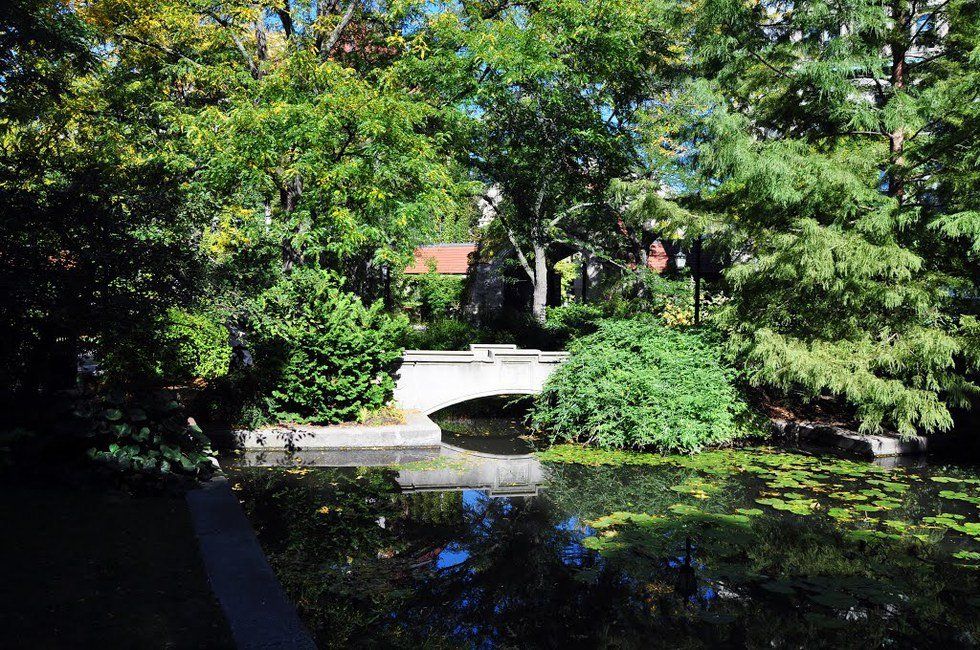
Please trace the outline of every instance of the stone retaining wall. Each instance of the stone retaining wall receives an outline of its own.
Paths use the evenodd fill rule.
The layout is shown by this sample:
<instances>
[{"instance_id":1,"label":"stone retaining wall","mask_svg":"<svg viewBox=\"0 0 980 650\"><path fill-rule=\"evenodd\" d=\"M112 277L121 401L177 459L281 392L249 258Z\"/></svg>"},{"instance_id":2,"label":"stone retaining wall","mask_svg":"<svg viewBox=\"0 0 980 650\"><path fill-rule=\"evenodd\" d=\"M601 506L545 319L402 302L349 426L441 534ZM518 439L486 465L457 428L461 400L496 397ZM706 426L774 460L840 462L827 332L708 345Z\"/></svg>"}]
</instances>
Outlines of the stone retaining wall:
<instances>
[{"instance_id":1,"label":"stone retaining wall","mask_svg":"<svg viewBox=\"0 0 980 650\"><path fill-rule=\"evenodd\" d=\"M773 431L776 436L793 441L802 441L819 446L833 448L868 458L924 454L927 450L927 438L920 436L904 438L894 433L872 434L864 434L841 427L811 422L796 422L784 420L773 420Z\"/></svg>"}]
</instances>

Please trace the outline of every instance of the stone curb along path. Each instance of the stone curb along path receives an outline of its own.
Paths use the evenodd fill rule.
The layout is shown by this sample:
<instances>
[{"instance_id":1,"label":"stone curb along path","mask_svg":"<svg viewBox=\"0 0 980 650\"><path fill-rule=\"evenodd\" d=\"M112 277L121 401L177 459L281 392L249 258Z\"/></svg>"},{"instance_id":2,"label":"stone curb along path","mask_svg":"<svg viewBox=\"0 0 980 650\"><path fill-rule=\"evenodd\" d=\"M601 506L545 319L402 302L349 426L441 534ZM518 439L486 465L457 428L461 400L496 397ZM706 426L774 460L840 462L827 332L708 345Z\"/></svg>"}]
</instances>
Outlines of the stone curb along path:
<instances>
[{"instance_id":1,"label":"stone curb along path","mask_svg":"<svg viewBox=\"0 0 980 650\"><path fill-rule=\"evenodd\" d=\"M231 433L235 447L248 450L281 450L296 451L321 449L398 448L411 448L438 447L441 442L441 428L427 416L417 411L406 411L404 424L380 425L376 426L351 424L324 426L295 424L286 426L272 426L254 430L236 430Z\"/></svg>"},{"instance_id":2,"label":"stone curb along path","mask_svg":"<svg viewBox=\"0 0 980 650\"><path fill-rule=\"evenodd\" d=\"M209 581L229 624L237 647L241 649L315 649L316 645L279 583L266 558L238 500L224 477L215 477L201 488L188 492L186 497Z\"/></svg>"}]
</instances>

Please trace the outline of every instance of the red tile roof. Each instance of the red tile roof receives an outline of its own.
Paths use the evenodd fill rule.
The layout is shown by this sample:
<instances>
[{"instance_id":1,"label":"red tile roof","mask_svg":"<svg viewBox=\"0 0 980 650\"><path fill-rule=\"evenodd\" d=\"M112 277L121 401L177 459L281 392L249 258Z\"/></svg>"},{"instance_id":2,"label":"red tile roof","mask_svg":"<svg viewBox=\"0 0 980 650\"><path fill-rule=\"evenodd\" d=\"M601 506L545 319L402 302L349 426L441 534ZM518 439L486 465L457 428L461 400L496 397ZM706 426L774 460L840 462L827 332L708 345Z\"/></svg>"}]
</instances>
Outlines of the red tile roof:
<instances>
[{"instance_id":1,"label":"red tile roof","mask_svg":"<svg viewBox=\"0 0 980 650\"><path fill-rule=\"evenodd\" d=\"M476 243L459 243L424 246L415 249L415 261L405 270L405 274L422 274L428 272L430 260L434 260L436 274L462 275L467 273L469 266L469 255L476 251Z\"/></svg>"}]
</instances>

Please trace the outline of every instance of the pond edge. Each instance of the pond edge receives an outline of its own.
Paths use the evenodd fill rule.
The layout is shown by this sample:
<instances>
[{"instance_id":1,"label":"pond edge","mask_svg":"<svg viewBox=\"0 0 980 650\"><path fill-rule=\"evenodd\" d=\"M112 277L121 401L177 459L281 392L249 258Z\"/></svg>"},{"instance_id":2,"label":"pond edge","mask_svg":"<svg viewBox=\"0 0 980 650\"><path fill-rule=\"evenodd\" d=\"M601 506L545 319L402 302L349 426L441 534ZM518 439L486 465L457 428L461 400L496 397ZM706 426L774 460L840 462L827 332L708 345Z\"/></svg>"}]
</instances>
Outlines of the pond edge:
<instances>
[{"instance_id":1,"label":"pond edge","mask_svg":"<svg viewBox=\"0 0 980 650\"><path fill-rule=\"evenodd\" d=\"M213 478L200 488L188 492L186 498L201 554L212 590L220 605L230 627L237 647L241 649L293 648L314 650L317 646L278 581L238 500L232 491L226 477Z\"/></svg>"}]
</instances>

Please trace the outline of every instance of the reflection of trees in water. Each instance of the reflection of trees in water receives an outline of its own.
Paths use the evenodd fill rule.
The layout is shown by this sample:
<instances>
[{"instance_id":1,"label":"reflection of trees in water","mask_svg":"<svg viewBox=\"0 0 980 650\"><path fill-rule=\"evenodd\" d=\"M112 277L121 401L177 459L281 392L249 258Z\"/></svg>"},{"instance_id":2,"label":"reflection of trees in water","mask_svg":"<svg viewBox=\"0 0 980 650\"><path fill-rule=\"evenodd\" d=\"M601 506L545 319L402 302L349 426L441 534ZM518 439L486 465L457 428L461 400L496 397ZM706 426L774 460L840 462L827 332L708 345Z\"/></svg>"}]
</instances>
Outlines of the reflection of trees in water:
<instances>
[{"instance_id":1,"label":"reflection of trees in water","mask_svg":"<svg viewBox=\"0 0 980 650\"><path fill-rule=\"evenodd\" d=\"M747 488L725 481L709 502L669 490L691 477L686 469L630 471L626 468L567 468L553 475L545 497L496 499L477 491L399 495L390 470L317 470L301 477L281 471L254 472L242 478L246 507L272 565L323 646L508 646L533 647L618 645L624 647L750 645L798 646L835 644L845 647L910 644L964 646L979 633L976 611L965 602L978 591L977 577L936 559L926 547L849 541L831 524L817 517L729 518L735 506L752 502ZM584 548L580 540L595 532L583 522L619 510L660 514L644 523L623 521L599 531L591 542L601 553ZM675 592L686 536L691 535L698 592L686 601ZM677 502L698 504L700 510L669 510Z\"/></svg>"},{"instance_id":2,"label":"reflection of trees in water","mask_svg":"<svg viewBox=\"0 0 980 650\"><path fill-rule=\"evenodd\" d=\"M936 547L914 541L853 541L825 517L781 515L770 512L759 518L730 517L737 507L752 507L760 485L750 477L705 476L691 470L667 465L659 467L590 467L557 465L549 467L549 487L544 496L559 509L590 521L620 510L657 516L642 522L627 522L598 531L595 543L606 563L641 583L649 604L648 616L658 620L660 639L700 638L704 642L786 646L822 645L830 639L841 647L874 646L880 643L953 645L976 644L980 638L980 616L966 601L980 588L977 574L952 565ZM673 590L687 537L693 538L698 591L684 605ZM699 499L670 488L706 478L711 482L709 498Z\"/></svg>"},{"instance_id":3,"label":"reflection of trees in water","mask_svg":"<svg viewBox=\"0 0 980 650\"><path fill-rule=\"evenodd\" d=\"M548 464L548 485L544 496L565 512L572 513L585 520L590 520L618 511L641 512L652 514L668 514L670 506L680 503L692 504L709 511L729 511L745 499L746 488L730 477L717 477L713 479L715 490L706 501L676 491L672 489L690 479L701 476L696 470L669 465L654 468L631 466L586 466L570 464Z\"/></svg>"},{"instance_id":4,"label":"reflection of trees in water","mask_svg":"<svg viewBox=\"0 0 980 650\"><path fill-rule=\"evenodd\" d=\"M464 536L453 541L453 547L462 560L415 584L416 596L401 612L401 622L436 636L452 640L468 646L505 645L528 647L548 647L566 643L598 644L614 630L625 626L624 619L634 619L627 627L634 628L644 620L635 585L620 574L605 569L594 554L577 544L583 534L542 498L494 499L471 491L464 500L467 523Z\"/></svg>"}]
</instances>

